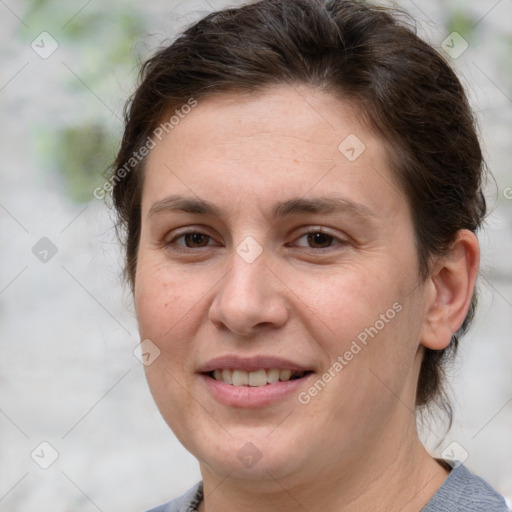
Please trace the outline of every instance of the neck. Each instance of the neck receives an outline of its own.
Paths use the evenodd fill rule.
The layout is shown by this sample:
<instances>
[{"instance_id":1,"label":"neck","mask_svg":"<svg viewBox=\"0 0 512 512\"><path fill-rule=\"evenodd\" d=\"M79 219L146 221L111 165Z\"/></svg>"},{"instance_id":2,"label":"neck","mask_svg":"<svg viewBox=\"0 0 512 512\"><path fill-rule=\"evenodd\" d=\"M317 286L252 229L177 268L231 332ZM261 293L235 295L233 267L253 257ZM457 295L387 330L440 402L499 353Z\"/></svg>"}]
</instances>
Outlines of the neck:
<instances>
[{"instance_id":1,"label":"neck","mask_svg":"<svg viewBox=\"0 0 512 512\"><path fill-rule=\"evenodd\" d=\"M385 429L395 433L384 437L380 431L380 438L365 443L366 453L359 451L350 462L344 461L336 467L326 468L299 476L295 474L285 478L276 479L269 473L261 480L244 481L231 475L219 476L204 465L200 465L204 484L204 498L198 512L217 512L225 510L252 512L266 512L270 509L284 512L302 510L313 512L354 512L362 510L417 512L427 503L450 473L428 454L419 440L417 434L414 414L405 431Z\"/></svg>"}]
</instances>

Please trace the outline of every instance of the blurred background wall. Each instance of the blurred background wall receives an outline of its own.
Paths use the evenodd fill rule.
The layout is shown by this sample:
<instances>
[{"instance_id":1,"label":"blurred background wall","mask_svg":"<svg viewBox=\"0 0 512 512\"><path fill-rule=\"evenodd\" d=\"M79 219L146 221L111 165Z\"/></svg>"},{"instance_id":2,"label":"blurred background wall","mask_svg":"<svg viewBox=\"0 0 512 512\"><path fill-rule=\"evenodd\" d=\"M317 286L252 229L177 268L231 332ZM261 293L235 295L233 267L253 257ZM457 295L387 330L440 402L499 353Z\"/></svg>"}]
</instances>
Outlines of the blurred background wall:
<instances>
[{"instance_id":1,"label":"blurred background wall","mask_svg":"<svg viewBox=\"0 0 512 512\"><path fill-rule=\"evenodd\" d=\"M130 296L120 283L120 257L110 215L103 202L94 197L93 190L104 183L103 175L120 142L123 103L133 90L140 61L178 31L210 11L241 2L154 0L96 1L0 0L0 249L0 510L104 511L143 510L182 493L200 478L197 463L179 444L161 418L146 386L142 366L133 353L139 341ZM512 4L511 0L432 1L404 0L397 2L417 18L419 33L449 58L466 85L479 122L488 165L494 175L486 189L492 212L480 237L483 250L483 268L479 286L482 300L473 329L461 344L459 356L450 373L456 423L443 440L443 429L434 419L425 431L425 440L436 455L456 455L502 493L512 499L512 170Z\"/></svg>"}]
</instances>

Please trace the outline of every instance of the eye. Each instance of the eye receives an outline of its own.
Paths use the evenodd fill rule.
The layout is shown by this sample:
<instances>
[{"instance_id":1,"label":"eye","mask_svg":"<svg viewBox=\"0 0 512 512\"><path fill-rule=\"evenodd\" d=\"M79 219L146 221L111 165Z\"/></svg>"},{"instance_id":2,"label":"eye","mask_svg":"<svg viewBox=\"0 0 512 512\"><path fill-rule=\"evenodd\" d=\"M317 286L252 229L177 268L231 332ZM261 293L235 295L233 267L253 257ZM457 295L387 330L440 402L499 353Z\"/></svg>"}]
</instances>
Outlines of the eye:
<instances>
[{"instance_id":1,"label":"eye","mask_svg":"<svg viewBox=\"0 0 512 512\"><path fill-rule=\"evenodd\" d=\"M196 231L192 231L185 232L178 235L166 244L168 246L176 246L191 249L207 247L210 244L207 242L211 241L211 237L207 234ZM179 243L180 239L183 242Z\"/></svg>"},{"instance_id":2,"label":"eye","mask_svg":"<svg viewBox=\"0 0 512 512\"><path fill-rule=\"evenodd\" d=\"M198 249L208 247L215 244L211 236L202 232L194 230L191 230L177 235L165 244L167 247L187 250L188 249ZM305 233L296 240L295 245L302 247L313 249L326 249L340 245L346 245L346 241L328 233L317 229Z\"/></svg>"},{"instance_id":3,"label":"eye","mask_svg":"<svg viewBox=\"0 0 512 512\"><path fill-rule=\"evenodd\" d=\"M297 240L296 244L301 247L308 247L314 249L325 249L331 247L335 245L344 245L346 242L330 234L320 230L314 230L316 231L311 231L304 234L299 238ZM305 244L298 243L299 241L305 239Z\"/></svg>"}]
</instances>

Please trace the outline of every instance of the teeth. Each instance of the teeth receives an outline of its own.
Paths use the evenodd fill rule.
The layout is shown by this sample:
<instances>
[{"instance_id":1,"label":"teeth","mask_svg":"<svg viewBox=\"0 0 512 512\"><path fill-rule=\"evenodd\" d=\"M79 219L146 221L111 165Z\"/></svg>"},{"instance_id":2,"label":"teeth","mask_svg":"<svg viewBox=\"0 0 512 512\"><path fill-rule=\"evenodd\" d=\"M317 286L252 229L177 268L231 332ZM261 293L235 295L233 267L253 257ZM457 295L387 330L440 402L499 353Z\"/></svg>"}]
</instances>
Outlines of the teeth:
<instances>
[{"instance_id":1,"label":"teeth","mask_svg":"<svg viewBox=\"0 0 512 512\"><path fill-rule=\"evenodd\" d=\"M253 372L251 372L247 375L249 375L249 385L255 387L263 386L267 384L267 375L266 371L264 369Z\"/></svg>"},{"instance_id":2,"label":"teeth","mask_svg":"<svg viewBox=\"0 0 512 512\"><path fill-rule=\"evenodd\" d=\"M286 381L290 380L291 374L291 370L280 370L279 375L279 380L282 381Z\"/></svg>"},{"instance_id":3,"label":"teeth","mask_svg":"<svg viewBox=\"0 0 512 512\"><path fill-rule=\"evenodd\" d=\"M223 369L225 370L222 370L222 378L216 380L222 380L226 383L231 384L233 384L232 379L232 370L227 369Z\"/></svg>"},{"instance_id":4,"label":"teeth","mask_svg":"<svg viewBox=\"0 0 512 512\"><path fill-rule=\"evenodd\" d=\"M274 383L279 381L280 371L281 370L275 369L269 369L271 370L267 370L267 379L268 383Z\"/></svg>"},{"instance_id":5,"label":"teeth","mask_svg":"<svg viewBox=\"0 0 512 512\"><path fill-rule=\"evenodd\" d=\"M234 370L232 376L232 384L236 386L248 385L249 381L249 373L244 371L238 370Z\"/></svg>"},{"instance_id":6,"label":"teeth","mask_svg":"<svg viewBox=\"0 0 512 512\"><path fill-rule=\"evenodd\" d=\"M247 372L242 370L218 369L213 372L214 379L229 384L236 386L243 386L260 387L269 384L275 383L279 381L284 382L291 380L292 375L299 378L303 376L305 372L301 371L282 370L272 368L274 369L262 369L251 372Z\"/></svg>"}]
</instances>

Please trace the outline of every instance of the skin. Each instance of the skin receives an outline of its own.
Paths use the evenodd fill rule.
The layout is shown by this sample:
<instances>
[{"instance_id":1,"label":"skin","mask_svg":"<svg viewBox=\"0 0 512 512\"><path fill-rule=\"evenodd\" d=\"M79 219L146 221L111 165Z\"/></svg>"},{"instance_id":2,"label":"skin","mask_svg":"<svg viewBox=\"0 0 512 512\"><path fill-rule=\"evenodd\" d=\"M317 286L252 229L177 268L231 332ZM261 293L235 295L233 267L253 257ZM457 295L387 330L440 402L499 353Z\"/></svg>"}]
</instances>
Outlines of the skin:
<instances>
[{"instance_id":1,"label":"skin","mask_svg":"<svg viewBox=\"0 0 512 512\"><path fill-rule=\"evenodd\" d=\"M424 450L418 438L414 410L416 386L424 347L445 348L464 319L472 295L478 264L478 243L472 232L460 231L451 252L437 262L428 280L420 280L411 211L388 164L390 146L361 121L355 109L331 95L304 87L281 86L257 95L229 94L206 98L151 151L147 161L142 200L142 225L135 284L135 303L141 339L149 339L161 350L158 358L145 368L149 386L162 415L183 445L199 460L206 493L200 510L293 511L419 510L442 484L449 472ZM397 302L402 308L307 405L300 404L295 393L275 404L253 409L223 405L211 395L197 372L198 366L217 356L233 353L246 357L261 354L284 357L307 366L314 372L300 390L305 391L349 349L358 334L376 323ZM330 213L301 212L275 220L271 211L277 201L335 196L363 206L365 216L348 209ZM166 210L163 199L176 194L212 202L220 209L220 216ZM337 147L351 133L367 146L363 153L351 162ZM249 235L262 247L262 254L250 264L240 257L236 249ZM250 441L262 458L247 468L236 454ZM331 236L314 243L306 235L321 229ZM180 237L185 227L205 235L200 240Z\"/></svg>"}]
</instances>

